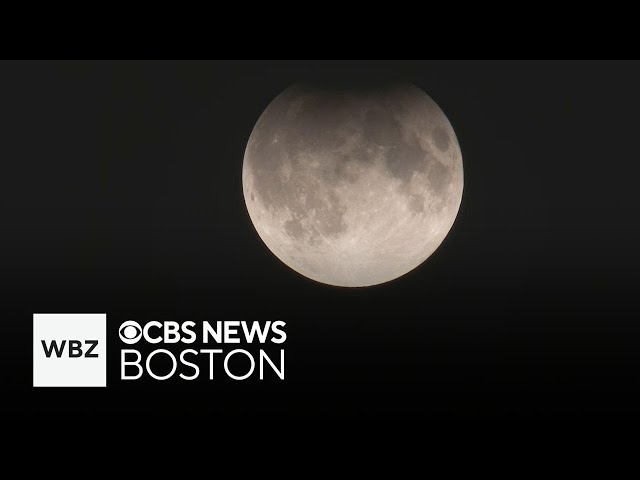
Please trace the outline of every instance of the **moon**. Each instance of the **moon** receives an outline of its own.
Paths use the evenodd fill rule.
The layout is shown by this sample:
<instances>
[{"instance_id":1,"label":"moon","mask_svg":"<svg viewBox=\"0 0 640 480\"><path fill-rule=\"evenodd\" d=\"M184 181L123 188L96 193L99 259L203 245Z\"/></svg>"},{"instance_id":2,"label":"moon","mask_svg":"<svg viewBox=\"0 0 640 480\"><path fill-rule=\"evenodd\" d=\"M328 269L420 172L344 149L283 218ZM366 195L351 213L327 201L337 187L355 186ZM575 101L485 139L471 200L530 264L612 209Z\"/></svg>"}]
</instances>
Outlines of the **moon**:
<instances>
[{"instance_id":1,"label":"moon","mask_svg":"<svg viewBox=\"0 0 640 480\"><path fill-rule=\"evenodd\" d=\"M273 100L259 118L249 138L244 157L242 174L243 192L249 215L259 236L275 256L292 269L308 278L330 285L346 287L365 287L394 280L419 266L439 247L453 225L461 203L463 188L463 168L460 147L452 126L440 107L422 90L411 84L398 84L381 87L343 90L312 87L297 84L288 88Z\"/></svg>"}]
</instances>

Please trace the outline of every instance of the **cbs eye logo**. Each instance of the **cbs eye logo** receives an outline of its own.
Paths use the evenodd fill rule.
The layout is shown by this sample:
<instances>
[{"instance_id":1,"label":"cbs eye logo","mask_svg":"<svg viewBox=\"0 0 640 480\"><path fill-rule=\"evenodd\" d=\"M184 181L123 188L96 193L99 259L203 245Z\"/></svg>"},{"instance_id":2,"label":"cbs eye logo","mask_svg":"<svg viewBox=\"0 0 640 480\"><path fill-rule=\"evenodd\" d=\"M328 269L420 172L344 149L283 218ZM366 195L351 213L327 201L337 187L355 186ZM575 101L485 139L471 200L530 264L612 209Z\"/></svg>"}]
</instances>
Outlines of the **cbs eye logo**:
<instances>
[{"instance_id":1,"label":"cbs eye logo","mask_svg":"<svg viewBox=\"0 0 640 480\"><path fill-rule=\"evenodd\" d=\"M142 330L140 326L137 322L133 321L125 321L121 326L119 330L119 335L122 342L129 345L137 343L140 339L142 335Z\"/></svg>"}]
</instances>

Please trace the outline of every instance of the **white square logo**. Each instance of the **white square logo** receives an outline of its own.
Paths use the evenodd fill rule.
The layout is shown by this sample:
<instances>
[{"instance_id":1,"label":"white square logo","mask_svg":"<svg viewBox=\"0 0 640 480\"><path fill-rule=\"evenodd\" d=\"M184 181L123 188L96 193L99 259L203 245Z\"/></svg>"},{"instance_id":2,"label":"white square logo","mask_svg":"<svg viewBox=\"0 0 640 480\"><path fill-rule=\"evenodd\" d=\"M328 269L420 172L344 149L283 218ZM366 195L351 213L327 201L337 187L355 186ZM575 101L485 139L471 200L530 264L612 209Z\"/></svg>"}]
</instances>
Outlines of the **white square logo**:
<instances>
[{"instance_id":1,"label":"white square logo","mask_svg":"<svg viewBox=\"0 0 640 480\"><path fill-rule=\"evenodd\" d=\"M33 387L106 387L106 314L33 314Z\"/></svg>"}]
</instances>

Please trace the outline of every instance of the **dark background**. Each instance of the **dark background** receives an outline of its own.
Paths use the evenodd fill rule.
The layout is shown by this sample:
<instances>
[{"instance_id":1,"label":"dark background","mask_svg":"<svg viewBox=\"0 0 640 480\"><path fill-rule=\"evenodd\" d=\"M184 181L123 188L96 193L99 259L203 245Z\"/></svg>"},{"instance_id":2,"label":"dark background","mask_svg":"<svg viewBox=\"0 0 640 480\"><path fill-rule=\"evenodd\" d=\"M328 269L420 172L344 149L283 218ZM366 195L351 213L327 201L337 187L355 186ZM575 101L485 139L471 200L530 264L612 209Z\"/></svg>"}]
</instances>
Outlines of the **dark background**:
<instances>
[{"instance_id":1,"label":"dark background","mask_svg":"<svg viewBox=\"0 0 640 480\"><path fill-rule=\"evenodd\" d=\"M463 418L510 418L514 416L635 415L640 401L640 321L636 312L639 231L638 212L640 62L53 62L0 62L0 287L2 303L2 389L13 417L30 419L53 412L61 416L118 417L129 412L220 419L277 417L285 422L311 418L371 418L425 425ZM362 289L333 288L304 278L277 260L257 236L243 203L241 173L245 144L258 117L275 95L298 80L368 80L383 77L408 79L426 91L448 115L461 144L465 173L464 197L456 223L441 247L419 268L388 284ZM286 381L119 382L117 326L128 318L143 323L150 320L284 320L287 324ZM107 389L34 389L32 385L32 314L36 312L107 312L110 351Z\"/></svg>"}]
</instances>

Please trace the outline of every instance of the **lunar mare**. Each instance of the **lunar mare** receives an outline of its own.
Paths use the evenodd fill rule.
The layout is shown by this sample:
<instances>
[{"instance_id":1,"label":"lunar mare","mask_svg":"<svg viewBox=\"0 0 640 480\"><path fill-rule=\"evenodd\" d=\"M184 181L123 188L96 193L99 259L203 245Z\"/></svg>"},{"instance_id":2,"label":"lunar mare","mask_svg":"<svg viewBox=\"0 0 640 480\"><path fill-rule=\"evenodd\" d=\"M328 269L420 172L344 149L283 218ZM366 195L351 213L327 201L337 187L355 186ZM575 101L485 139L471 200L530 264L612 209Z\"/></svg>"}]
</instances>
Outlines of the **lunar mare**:
<instances>
[{"instance_id":1,"label":"lunar mare","mask_svg":"<svg viewBox=\"0 0 640 480\"><path fill-rule=\"evenodd\" d=\"M272 101L256 123L246 146L242 176L244 197L250 217L261 239L282 262L306 277L330 285L356 287L375 285L395 279L420 265L438 248L453 225L461 202L463 187L463 170L461 153L455 133L445 114L427 94L413 85L396 85L374 90L350 91L322 90L295 84Z\"/></svg>"}]
</instances>

